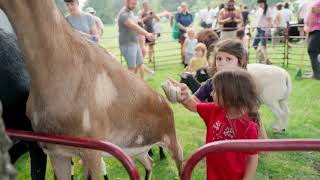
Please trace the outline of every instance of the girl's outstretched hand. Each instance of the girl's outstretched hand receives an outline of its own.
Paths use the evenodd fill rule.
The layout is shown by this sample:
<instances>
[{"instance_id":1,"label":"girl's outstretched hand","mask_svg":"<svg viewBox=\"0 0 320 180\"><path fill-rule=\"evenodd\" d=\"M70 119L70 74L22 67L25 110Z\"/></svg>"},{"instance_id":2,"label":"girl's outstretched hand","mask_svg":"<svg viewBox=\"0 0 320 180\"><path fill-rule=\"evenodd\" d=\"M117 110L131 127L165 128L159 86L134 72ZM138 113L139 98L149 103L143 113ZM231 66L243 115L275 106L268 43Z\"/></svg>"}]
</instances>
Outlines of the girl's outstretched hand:
<instances>
[{"instance_id":1,"label":"girl's outstretched hand","mask_svg":"<svg viewBox=\"0 0 320 180\"><path fill-rule=\"evenodd\" d=\"M178 95L177 93L177 102L181 103L188 99L189 98L191 94L190 95L190 90L188 86L186 84L177 82L176 80L170 79L169 80L174 86L179 88L180 90Z\"/></svg>"}]
</instances>

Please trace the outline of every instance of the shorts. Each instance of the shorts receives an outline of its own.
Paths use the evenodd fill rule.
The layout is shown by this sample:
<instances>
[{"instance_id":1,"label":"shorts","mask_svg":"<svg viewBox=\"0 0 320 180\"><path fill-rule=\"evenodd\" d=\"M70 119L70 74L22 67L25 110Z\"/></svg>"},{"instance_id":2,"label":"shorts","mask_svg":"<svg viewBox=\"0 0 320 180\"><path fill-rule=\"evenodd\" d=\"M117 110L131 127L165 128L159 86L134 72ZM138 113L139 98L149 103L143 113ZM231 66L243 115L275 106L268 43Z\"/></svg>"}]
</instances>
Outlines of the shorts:
<instances>
[{"instance_id":1,"label":"shorts","mask_svg":"<svg viewBox=\"0 0 320 180\"><path fill-rule=\"evenodd\" d=\"M131 43L130 44L120 45L120 49L121 53L124 57L126 61L128 69L129 68L134 68L138 65L144 64L143 63L143 59L142 52L140 48L139 44Z\"/></svg>"}]
</instances>

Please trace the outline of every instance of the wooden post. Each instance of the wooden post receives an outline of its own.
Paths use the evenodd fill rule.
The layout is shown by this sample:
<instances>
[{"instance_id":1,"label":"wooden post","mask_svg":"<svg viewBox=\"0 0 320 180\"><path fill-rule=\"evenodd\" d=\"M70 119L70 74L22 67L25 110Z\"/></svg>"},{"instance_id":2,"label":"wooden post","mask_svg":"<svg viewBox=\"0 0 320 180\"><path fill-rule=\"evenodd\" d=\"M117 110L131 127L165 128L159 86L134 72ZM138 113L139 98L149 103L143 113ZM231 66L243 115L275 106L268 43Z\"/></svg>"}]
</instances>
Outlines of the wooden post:
<instances>
[{"instance_id":1,"label":"wooden post","mask_svg":"<svg viewBox=\"0 0 320 180\"><path fill-rule=\"evenodd\" d=\"M5 133L5 128L2 117L2 105L0 101L0 179L3 180L15 180L16 178L16 172L10 161L10 157L9 156L8 151L11 145L11 141L7 135Z\"/></svg>"}]
</instances>

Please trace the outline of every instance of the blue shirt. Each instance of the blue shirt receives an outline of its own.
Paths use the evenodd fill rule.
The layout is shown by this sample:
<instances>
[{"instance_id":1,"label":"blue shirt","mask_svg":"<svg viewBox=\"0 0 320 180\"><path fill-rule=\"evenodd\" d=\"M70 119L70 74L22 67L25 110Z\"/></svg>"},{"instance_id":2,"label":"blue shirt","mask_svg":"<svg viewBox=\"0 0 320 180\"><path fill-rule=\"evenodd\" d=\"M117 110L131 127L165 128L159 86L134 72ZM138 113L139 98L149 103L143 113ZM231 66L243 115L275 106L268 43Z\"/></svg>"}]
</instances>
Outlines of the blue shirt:
<instances>
[{"instance_id":1,"label":"blue shirt","mask_svg":"<svg viewBox=\"0 0 320 180\"><path fill-rule=\"evenodd\" d=\"M206 80L206 82L202 85L201 86L194 94L201 102L213 102L213 99L211 95L210 95L213 90L211 77L210 79Z\"/></svg>"},{"instance_id":2,"label":"blue shirt","mask_svg":"<svg viewBox=\"0 0 320 180\"><path fill-rule=\"evenodd\" d=\"M192 14L188 13L184 14L182 13L178 13L176 17L176 22L179 23L185 27L187 27L191 25L193 21L193 17ZM186 31L184 31L180 29L180 31L184 32Z\"/></svg>"},{"instance_id":3,"label":"blue shirt","mask_svg":"<svg viewBox=\"0 0 320 180\"><path fill-rule=\"evenodd\" d=\"M95 20L93 16L88 13L82 12L81 11L79 15L68 15L66 18L66 20L70 23L73 28L77 30L87 34L91 34L91 30L95 24Z\"/></svg>"}]
</instances>

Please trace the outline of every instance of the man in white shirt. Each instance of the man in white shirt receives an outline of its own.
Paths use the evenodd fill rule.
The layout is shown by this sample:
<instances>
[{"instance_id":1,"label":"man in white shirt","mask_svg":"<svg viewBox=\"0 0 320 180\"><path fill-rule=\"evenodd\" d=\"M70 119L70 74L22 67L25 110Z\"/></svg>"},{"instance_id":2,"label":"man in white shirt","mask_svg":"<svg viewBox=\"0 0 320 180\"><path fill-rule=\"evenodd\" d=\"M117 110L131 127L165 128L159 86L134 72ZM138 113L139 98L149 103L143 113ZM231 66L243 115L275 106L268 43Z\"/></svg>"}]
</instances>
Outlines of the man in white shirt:
<instances>
[{"instance_id":1,"label":"man in white shirt","mask_svg":"<svg viewBox=\"0 0 320 180\"><path fill-rule=\"evenodd\" d=\"M200 25L205 29L212 28L213 20L214 22L214 17L216 16L217 12L209 6L207 7L209 8L201 10L199 13L199 15L201 23Z\"/></svg>"},{"instance_id":2,"label":"man in white shirt","mask_svg":"<svg viewBox=\"0 0 320 180\"><path fill-rule=\"evenodd\" d=\"M290 6L289 3L285 3L284 5L284 9L282 11L283 15L283 19L287 24L288 26L291 20L292 20L293 14L292 10L290 10Z\"/></svg>"}]
</instances>

